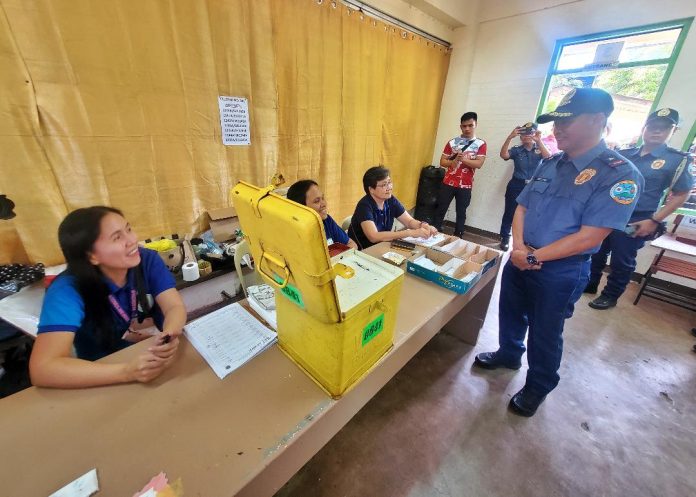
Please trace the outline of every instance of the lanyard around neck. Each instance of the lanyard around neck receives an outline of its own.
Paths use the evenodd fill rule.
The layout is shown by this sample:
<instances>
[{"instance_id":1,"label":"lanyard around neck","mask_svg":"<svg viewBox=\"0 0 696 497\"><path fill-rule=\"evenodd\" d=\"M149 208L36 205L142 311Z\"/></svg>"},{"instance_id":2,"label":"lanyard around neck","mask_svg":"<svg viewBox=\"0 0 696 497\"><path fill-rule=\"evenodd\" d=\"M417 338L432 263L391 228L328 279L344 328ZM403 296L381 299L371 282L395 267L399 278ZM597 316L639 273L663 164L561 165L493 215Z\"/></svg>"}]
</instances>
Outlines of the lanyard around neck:
<instances>
[{"instance_id":1,"label":"lanyard around neck","mask_svg":"<svg viewBox=\"0 0 696 497\"><path fill-rule=\"evenodd\" d=\"M130 300L130 318L127 312L120 306L118 301L113 294L109 295L109 300L113 308L126 323L130 323L130 322L137 317L136 295L136 291L133 289L131 289Z\"/></svg>"}]
</instances>

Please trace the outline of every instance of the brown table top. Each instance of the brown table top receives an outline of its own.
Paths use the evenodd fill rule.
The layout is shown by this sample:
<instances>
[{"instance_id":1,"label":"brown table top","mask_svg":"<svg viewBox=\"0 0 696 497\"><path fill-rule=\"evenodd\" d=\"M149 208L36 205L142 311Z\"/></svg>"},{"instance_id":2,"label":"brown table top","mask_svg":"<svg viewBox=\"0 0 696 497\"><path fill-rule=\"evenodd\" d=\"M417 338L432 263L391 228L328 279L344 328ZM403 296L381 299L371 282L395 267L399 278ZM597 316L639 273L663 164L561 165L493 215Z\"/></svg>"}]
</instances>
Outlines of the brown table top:
<instances>
[{"instance_id":1,"label":"brown table top","mask_svg":"<svg viewBox=\"0 0 696 497\"><path fill-rule=\"evenodd\" d=\"M497 265L468 293L461 296L415 277L406 275L396 324L395 345L372 369L364 380L336 401L328 396L275 345L221 381L194 349L184 338L176 364L152 384L132 384L77 390L28 389L0 401L0 444L5 455L0 470L3 496L46 496L93 468L97 468L101 490L97 495L130 496L162 470L173 480L181 476L186 496L271 495L337 432L412 356L483 288L494 284ZM146 340L102 360L116 363L137 354ZM387 250L383 245L368 250L376 255Z\"/></svg>"}]
</instances>

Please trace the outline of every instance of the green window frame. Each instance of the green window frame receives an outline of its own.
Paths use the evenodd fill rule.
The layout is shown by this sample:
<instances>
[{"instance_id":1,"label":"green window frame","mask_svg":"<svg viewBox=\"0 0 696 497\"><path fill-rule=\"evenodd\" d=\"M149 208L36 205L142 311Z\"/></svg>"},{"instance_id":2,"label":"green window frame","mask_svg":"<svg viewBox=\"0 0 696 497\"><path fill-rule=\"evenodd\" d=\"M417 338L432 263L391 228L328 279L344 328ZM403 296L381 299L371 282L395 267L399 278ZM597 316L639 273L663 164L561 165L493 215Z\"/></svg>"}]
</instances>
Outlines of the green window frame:
<instances>
[{"instance_id":1,"label":"green window frame","mask_svg":"<svg viewBox=\"0 0 696 497\"><path fill-rule=\"evenodd\" d=\"M688 151L696 136L696 120L692 126L687 136L681 149L684 151ZM685 207L681 207L674 212L677 214L682 214L696 216L696 209L692 208ZM694 192L692 188L692 194L691 198L695 197ZM689 205L689 201L687 201L687 205Z\"/></svg>"},{"instance_id":2,"label":"green window frame","mask_svg":"<svg viewBox=\"0 0 696 497\"><path fill-rule=\"evenodd\" d=\"M618 69L661 64L667 64L667 68L650 110L652 112L656 109L680 52L694 18L692 17L672 21L618 30L602 32L578 37L574 37L557 40L537 110L537 115L541 114L547 99L550 84L553 76L561 74L571 74L579 71L578 69L558 70L558 65L563 48L572 45L598 41L604 41L629 36L670 30L680 28L681 30L670 57L666 58L632 62L627 62L615 64L606 69Z\"/></svg>"}]
</instances>

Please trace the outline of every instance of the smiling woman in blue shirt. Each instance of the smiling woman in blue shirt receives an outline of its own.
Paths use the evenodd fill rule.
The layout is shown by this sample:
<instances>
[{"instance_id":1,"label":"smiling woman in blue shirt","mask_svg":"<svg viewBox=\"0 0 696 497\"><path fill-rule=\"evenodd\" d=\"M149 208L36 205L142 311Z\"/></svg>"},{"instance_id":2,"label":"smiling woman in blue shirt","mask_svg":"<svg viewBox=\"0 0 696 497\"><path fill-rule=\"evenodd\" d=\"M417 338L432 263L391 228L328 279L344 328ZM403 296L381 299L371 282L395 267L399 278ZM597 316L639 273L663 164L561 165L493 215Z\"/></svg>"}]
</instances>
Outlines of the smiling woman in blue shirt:
<instances>
[{"instance_id":1,"label":"smiling woman in blue shirt","mask_svg":"<svg viewBox=\"0 0 696 497\"><path fill-rule=\"evenodd\" d=\"M296 181L288 190L287 198L302 205L309 207L317 212L321 218L323 223L326 238L329 245L337 242L342 243L352 248L357 248L357 245L335 221L328 213L328 207L323 193L316 182L310 179Z\"/></svg>"},{"instance_id":2,"label":"smiling woman in blue shirt","mask_svg":"<svg viewBox=\"0 0 696 497\"><path fill-rule=\"evenodd\" d=\"M30 374L33 385L62 388L78 388L130 382L148 382L158 377L173 362L179 342L178 338L186 321L186 310L171 275L157 253L138 246L137 236L119 210L110 207L94 206L71 212L60 224L58 232L59 242L67 263L67 269L54 280L47 290L42 307L37 336L30 360ZM148 348L128 362L108 364L94 361L151 336L144 331L150 318L161 332Z\"/></svg>"}]
</instances>

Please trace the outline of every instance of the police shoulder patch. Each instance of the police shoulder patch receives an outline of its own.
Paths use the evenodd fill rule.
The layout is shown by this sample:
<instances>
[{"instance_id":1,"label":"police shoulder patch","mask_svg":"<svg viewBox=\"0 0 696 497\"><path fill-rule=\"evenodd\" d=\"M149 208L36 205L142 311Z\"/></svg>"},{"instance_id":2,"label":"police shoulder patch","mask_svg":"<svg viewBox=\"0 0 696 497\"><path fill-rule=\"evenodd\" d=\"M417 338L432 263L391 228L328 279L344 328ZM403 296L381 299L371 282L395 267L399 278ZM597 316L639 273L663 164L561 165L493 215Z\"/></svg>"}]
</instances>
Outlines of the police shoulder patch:
<instances>
[{"instance_id":1,"label":"police shoulder patch","mask_svg":"<svg viewBox=\"0 0 696 497\"><path fill-rule=\"evenodd\" d=\"M610 190L610 197L616 202L623 205L630 205L636 198L638 194L638 187L634 180L622 180L613 185Z\"/></svg>"}]
</instances>

